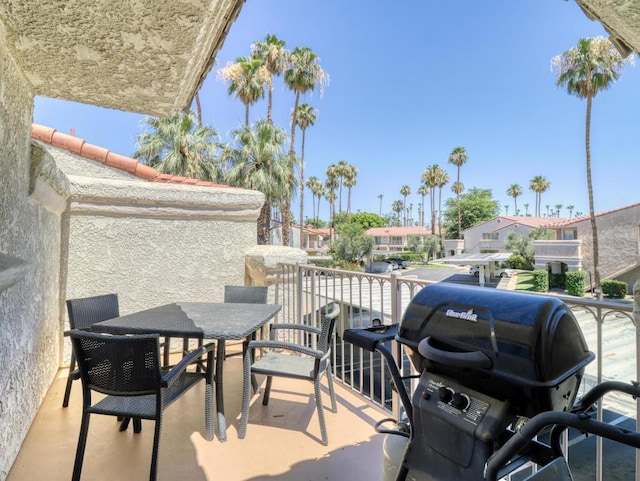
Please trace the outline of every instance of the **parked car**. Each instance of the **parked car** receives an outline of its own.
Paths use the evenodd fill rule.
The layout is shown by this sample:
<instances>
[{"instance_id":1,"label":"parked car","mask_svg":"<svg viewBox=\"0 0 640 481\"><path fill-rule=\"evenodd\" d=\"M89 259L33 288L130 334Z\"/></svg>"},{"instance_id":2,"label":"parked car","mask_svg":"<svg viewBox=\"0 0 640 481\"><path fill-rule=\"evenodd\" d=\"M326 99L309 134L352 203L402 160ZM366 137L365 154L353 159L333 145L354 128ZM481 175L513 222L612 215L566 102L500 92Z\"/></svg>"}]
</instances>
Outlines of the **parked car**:
<instances>
[{"instance_id":1,"label":"parked car","mask_svg":"<svg viewBox=\"0 0 640 481\"><path fill-rule=\"evenodd\" d=\"M384 262L373 262L365 266L365 272L369 273L380 274L391 273L393 269L390 263Z\"/></svg>"},{"instance_id":2,"label":"parked car","mask_svg":"<svg viewBox=\"0 0 640 481\"><path fill-rule=\"evenodd\" d=\"M389 264L392 268L392 270L396 270L400 268L400 267L396 261L391 259L384 259L382 262Z\"/></svg>"},{"instance_id":3,"label":"parked car","mask_svg":"<svg viewBox=\"0 0 640 481\"><path fill-rule=\"evenodd\" d=\"M495 277L512 277L514 271L508 268L496 268L494 272L495 273ZM479 277L479 270L480 272L479 266L472 266L469 272L470 274L476 276L474 277Z\"/></svg>"},{"instance_id":4,"label":"parked car","mask_svg":"<svg viewBox=\"0 0 640 481\"><path fill-rule=\"evenodd\" d=\"M408 268L411 264L410 261L404 260L400 258L388 258L388 260L393 261L395 261L399 268L404 269Z\"/></svg>"}]
</instances>

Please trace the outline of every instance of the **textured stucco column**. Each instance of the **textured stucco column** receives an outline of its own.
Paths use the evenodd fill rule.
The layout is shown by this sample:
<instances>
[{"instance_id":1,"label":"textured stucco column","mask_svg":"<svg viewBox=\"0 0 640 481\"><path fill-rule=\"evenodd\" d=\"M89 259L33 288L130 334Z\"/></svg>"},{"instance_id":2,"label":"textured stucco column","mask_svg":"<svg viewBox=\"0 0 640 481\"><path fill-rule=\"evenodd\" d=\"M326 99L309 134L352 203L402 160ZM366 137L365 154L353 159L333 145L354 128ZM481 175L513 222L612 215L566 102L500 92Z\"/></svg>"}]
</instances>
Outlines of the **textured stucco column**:
<instances>
[{"instance_id":1,"label":"textured stucco column","mask_svg":"<svg viewBox=\"0 0 640 481\"><path fill-rule=\"evenodd\" d=\"M272 285L277 281L278 265L282 263L295 264L306 264L308 257L307 253L301 249L283 246L257 245L248 250L245 256L245 285Z\"/></svg>"}]
</instances>

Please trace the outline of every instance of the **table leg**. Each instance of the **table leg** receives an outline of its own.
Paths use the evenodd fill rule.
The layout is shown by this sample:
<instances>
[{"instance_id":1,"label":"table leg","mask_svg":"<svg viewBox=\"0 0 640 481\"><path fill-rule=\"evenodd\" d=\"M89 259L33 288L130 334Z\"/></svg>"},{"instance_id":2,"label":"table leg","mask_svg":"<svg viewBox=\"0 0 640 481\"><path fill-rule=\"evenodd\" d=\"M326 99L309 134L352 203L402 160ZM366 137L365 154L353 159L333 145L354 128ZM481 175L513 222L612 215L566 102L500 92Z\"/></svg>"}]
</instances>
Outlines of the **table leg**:
<instances>
[{"instance_id":1,"label":"table leg","mask_svg":"<svg viewBox=\"0 0 640 481\"><path fill-rule=\"evenodd\" d=\"M219 438L220 442L225 442L227 440L226 433L226 422L224 413L223 382L223 366L225 354L225 341L221 339L217 343L217 348L215 372L215 381L216 413L218 426Z\"/></svg>"}]
</instances>

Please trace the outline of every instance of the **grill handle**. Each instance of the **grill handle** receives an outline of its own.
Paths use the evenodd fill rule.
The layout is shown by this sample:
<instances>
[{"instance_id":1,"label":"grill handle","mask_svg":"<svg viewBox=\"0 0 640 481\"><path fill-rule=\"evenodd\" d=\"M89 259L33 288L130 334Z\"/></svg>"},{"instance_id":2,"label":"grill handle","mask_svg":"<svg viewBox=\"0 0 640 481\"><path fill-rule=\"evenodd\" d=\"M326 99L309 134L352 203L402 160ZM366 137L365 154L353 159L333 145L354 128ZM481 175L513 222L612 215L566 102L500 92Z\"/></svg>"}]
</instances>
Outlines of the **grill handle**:
<instances>
[{"instance_id":1,"label":"grill handle","mask_svg":"<svg viewBox=\"0 0 640 481\"><path fill-rule=\"evenodd\" d=\"M429 360L456 367L469 368L475 368L488 369L492 367L492 360L481 351L459 352L449 351L438 348L433 345L430 335L419 342L418 349L420 354Z\"/></svg>"}]
</instances>

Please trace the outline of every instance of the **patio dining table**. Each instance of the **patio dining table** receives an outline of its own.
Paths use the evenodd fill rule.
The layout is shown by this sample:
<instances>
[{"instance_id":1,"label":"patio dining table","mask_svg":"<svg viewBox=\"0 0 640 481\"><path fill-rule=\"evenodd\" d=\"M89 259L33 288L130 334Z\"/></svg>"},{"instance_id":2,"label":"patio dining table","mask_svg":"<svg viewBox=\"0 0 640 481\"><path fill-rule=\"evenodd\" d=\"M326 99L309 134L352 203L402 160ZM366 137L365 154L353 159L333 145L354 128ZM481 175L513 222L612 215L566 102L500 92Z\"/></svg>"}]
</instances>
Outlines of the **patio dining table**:
<instances>
[{"instance_id":1,"label":"patio dining table","mask_svg":"<svg viewBox=\"0 0 640 481\"><path fill-rule=\"evenodd\" d=\"M251 337L280 311L281 306L273 304L178 302L144 310L93 324L91 330L114 334L140 334L157 333L163 336L170 337L200 339L213 339L217 341L215 376L216 413L218 429L218 437L221 442L226 441L226 422L224 414L223 379L223 366L226 340L247 340Z\"/></svg>"}]
</instances>

